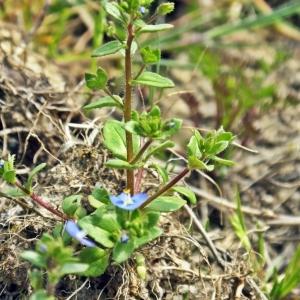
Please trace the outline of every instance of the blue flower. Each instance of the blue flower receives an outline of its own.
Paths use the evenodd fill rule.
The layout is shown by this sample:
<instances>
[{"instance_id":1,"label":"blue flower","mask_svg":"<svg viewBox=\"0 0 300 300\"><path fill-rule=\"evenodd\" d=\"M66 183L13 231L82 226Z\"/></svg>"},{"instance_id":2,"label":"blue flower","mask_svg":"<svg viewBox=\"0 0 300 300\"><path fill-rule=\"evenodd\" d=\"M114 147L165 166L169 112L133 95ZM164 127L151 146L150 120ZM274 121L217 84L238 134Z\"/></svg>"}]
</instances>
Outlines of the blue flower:
<instances>
[{"instance_id":1,"label":"blue flower","mask_svg":"<svg viewBox=\"0 0 300 300\"><path fill-rule=\"evenodd\" d=\"M141 6L140 9L140 13L145 14L146 12L146 8L143 6Z\"/></svg>"},{"instance_id":2,"label":"blue flower","mask_svg":"<svg viewBox=\"0 0 300 300\"><path fill-rule=\"evenodd\" d=\"M96 247L96 244L92 241L87 238L86 239L86 234L74 221L70 220L68 220L65 224L65 229L71 237L75 238L77 240L83 245L87 246L88 247Z\"/></svg>"},{"instance_id":3,"label":"blue flower","mask_svg":"<svg viewBox=\"0 0 300 300\"><path fill-rule=\"evenodd\" d=\"M129 235L128 237L127 233L123 233L121 236L120 241L122 243L127 243L129 240Z\"/></svg>"},{"instance_id":4,"label":"blue flower","mask_svg":"<svg viewBox=\"0 0 300 300\"><path fill-rule=\"evenodd\" d=\"M124 192L117 196L110 196L110 199L113 204L118 207L125 210L131 211L136 209L142 205L147 199L148 197L147 193L140 193L133 196L126 192Z\"/></svg>"}]
</instances>

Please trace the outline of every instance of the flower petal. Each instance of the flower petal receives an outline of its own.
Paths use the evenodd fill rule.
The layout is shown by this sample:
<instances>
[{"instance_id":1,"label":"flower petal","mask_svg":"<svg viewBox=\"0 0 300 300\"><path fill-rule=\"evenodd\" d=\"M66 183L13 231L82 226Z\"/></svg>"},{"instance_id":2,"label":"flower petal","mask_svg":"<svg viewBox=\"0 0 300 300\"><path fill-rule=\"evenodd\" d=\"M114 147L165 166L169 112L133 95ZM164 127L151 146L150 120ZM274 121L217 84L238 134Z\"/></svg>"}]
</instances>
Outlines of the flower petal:
<instances>
[{"instance_id":1,"label":"flower petal","mask_svg":"<svg viewBox=\"0 0 300 300\"><path fill-rule=\"evenodd\" d=\"M65 229L71 237L72 237L77 240L83 245L84 245L88 247L96 247L96 244L84 236L86 236L86 235L82 229L72 220L68 220L65 224Z\"/></svg>"},{"instance_id":2,"label":"flower petal","mask_svg":"<svg viewBox=\"0 0 300 300\"><path fill-rule=\"evenodd\" d=\"M83 237L85 238L82 238L79 240L81 244L86 246L89 247L96 247L96 244L87 238Z\"/></svg>"},{"instance_id":3,"label":"flower petal","mask_svg":"<svg viewBox=\"0 0 300 300\"><path fill-rule=\"evenodd\" d=\"M110 196L110 199L113 204L118 207L125 210L131 211L136 209L142 205L146 200L148 197L149 196L145 193L140 193L133 196L132 197L126 193L121 193L120 195L116 196Z\"/></svg>"},{"instance_id":4,"label":"flower petal","mask_svg":"<svg viewBox=\"0 0 300 300\"><path fill-rule=\"evenodd\" d=\"M148 196L147 193L141 193L134 195L132 198L134 202L138 202L142 204L143 203L147 200Z\"/></svg>"}]
</instances>

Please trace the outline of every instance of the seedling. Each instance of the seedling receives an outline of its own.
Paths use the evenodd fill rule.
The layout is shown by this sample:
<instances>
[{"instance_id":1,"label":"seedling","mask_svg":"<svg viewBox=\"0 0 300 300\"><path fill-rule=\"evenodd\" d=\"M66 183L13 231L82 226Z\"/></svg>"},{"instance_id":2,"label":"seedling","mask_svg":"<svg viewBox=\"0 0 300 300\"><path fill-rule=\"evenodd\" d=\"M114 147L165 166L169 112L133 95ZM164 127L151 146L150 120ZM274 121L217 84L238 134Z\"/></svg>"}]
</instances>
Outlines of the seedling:
<instances>
[{"instance_id":1,"label":"seedling","mask_svg":"<svg viewBox=\"0 0 300 300\"><path fill-rule=\"evenodd\" d=\"M47 285L44 291L42 282L36 282L36 276L32 276L32 284L36 291L31 299L52 299L55 293L55 286L61 277L71 273L94 277L103 274L110 264L119 264L134 256L135 250L161 236L162 230L158 225L160 214L178 210L189 201L195 205L196 198L192 191L176 184L195 169L211 172L219 165L230 166L234 163L219 156L227 149L235 137L230 133L220 129L203 136L197 130L193 131L186 150L187 164L179 174L170 180L167 170L160 167L156 168L162 176L163 184L150 194L144 190L142 181L137 184L136 174L152 166L152 158L168 148L173 147L174 143L171 139L181 128L182 121L176 118L164 119L158 106L150 104L144 111L136 111L133 95L138 86L153 87L157 90L175 87L172 80L160 74L150 71L152 65L160 62L160 49L140 46L140 40L144 34L154 34L161 31L170 30L173 26L169 24L153 24L157 17L166 15L174 10L174 3L166 2L158 6L153 15L149 15L152 0L133 0L129 1L110 1L105 3L105 11L113 21L108 29L114 39L94 50L91 56L100 57L118 53L124 56L123 74L125 79L125 92L123 97L113 94L108 85L109 77L106 71L99 66L94 73L85 73L86 86L93 91L103 91L106 95L94 103L87 104L83 109L87 111L105 108L115 108L123 115L122 120L109 120L105 122L103 130L103 144L110 152L110 159L105 162L107 167L126 171L126 188L121 194L108 192L105 187L95 188L88 199L93 210L89 214L81 204L81 195L70 195L62 201L63 212L53 207L35 194L32 187L33 178L45 165L40 165L30 173L27 183L23 185L17 180L12 157L4 162L0 170L3 180L17 188L24 196L28 196L60 219L62 223L55 228L53 235L45 234L37 244L35 251L25 251L22 256L33 264L38 269L47 271ZM140 254L136 257L137 271L141 278L146 278L145 260ZM142 64L138 70L133 69L133 56L140 56Z\"/></svg>"}]
</instances>

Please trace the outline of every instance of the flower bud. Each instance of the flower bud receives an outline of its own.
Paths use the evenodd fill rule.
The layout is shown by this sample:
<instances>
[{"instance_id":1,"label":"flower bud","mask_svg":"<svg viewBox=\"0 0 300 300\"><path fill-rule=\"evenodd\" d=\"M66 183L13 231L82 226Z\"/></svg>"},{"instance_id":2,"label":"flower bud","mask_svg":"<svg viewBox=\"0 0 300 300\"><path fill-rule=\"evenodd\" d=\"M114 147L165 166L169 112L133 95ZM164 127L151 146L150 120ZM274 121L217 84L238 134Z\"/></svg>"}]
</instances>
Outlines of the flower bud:
<instances>
[{"instance_id":1,"label":"flower bud","mask_svg":"<svg viewBox=\"0 0 300 300\"><path fill-rule=\"evenodd\" d=\"M138 266L137 268L137 272L139 276L142 280L145 280L146 279L147 271L145 266Z\"/></svg>"},{"instance_id":2,"label":"flower bud","mask_svg":"<svg viewBox=\"0 0 300 300\"><path fill-rule=\"evenodd\" d=\"M167 14L171 13L174 9L174 3L172 2L165 2L167 3L162 3L162 4L158 6L157 10L157 14L161 16L167 15Z\"/></svg>"}]
</instances>

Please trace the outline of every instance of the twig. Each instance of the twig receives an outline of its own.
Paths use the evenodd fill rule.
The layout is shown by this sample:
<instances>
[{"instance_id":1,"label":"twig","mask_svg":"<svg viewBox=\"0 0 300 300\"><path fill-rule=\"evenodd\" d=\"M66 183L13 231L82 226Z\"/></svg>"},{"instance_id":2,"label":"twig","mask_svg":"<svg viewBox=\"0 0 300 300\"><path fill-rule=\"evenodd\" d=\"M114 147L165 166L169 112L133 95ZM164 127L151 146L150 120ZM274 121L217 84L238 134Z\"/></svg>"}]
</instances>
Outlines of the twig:
<instances>
[{"instance_id":1,"label":"twig","mask_svg":"<svg viewBox=\"0 0 300 300\"><path fill-rule=\"evenodd\" d=\"M50 212L60 218L64 221L68 220L69 219L67 215L55 208L41 197L29 191L20 184L21 183L15 182L15 186L25 193L27 195L36 203L43 207Z\"/></svg>"},{"instance_id":2,"label":"twig","mask_svg":"<svg viewBox=\"0 0 300 300\"><path fill-rule=\"evenodd\" d=\"M261 219L266 219L265 223L270 226L300 226L300 217L298 216L283 215L277 214L273 211L269 209L257 209L246 206L242 206L241 209L243 213L258 217ZM236 205L224 198L212 195L202 190L192 186L188 186L195 194L208 200L210 204L220 210L229 210L231 211L236 210Z\"/></svg>"},{"instance_id":3,"label":"twig","mask_svg":"<svg viewBox=\"0 0 300 300\"><path fill-rule=\"evenodd\" d=\"M268 299L265 295L259 288L253 279L249 278L246 279L259 295L260 296L262 300L268 300Z\"/></svg>"},{"instance_id":4,"label":"twig","mask_svg":"<svg viewBox=\"0 0 300 300\"><path fill-rule=\"evenodd\" d=\"M68 298L65 299L68 300L69 300L74 296L82 289L83 289L85 285L86 285L89 280L88 278L87 278L80 287L75 290Z\"/></svg>"},{"instance_id":5,"label":"twig","mask_svg":"<svg viewBox=\"0 0 300 300\"><path fill-rule=\"evenodd\" d=\"M191 208L186 204L184 206L185 209L193 220L196 226L205 240L208 246L216 260L219 265L224 269L226 268L226 263L219 255L216 248L211 240L207 234L204 228Z\"/></svg>"},{"instance_id":6,"label":"twig","mask_svg":"<svg viewBox=\"0 0 300 300\"><path fill-rule=\"evenodd\" d=\"M35 212L35 213L44 218L46 217L39 211L34 207L30 207L27 203L16 198L11 197L7 195L4 193L0 192L0 197L2 197L14 202L21 207L22 207L23 210L27 210Z\"/></svg>"},{"instance_id":7,"label":"twig","mask_svg":"<svg viewBox=\"0 0 300 300\"><path fill-rule=\"evenodd\" d=\"M153 200L162 195L170 189L177 183L181 180L191 171L187 167L182 171L159 190L154 194L147 199L140 207L141 209L145 207L150 204Z\"/></svg>"}]
</instances>

